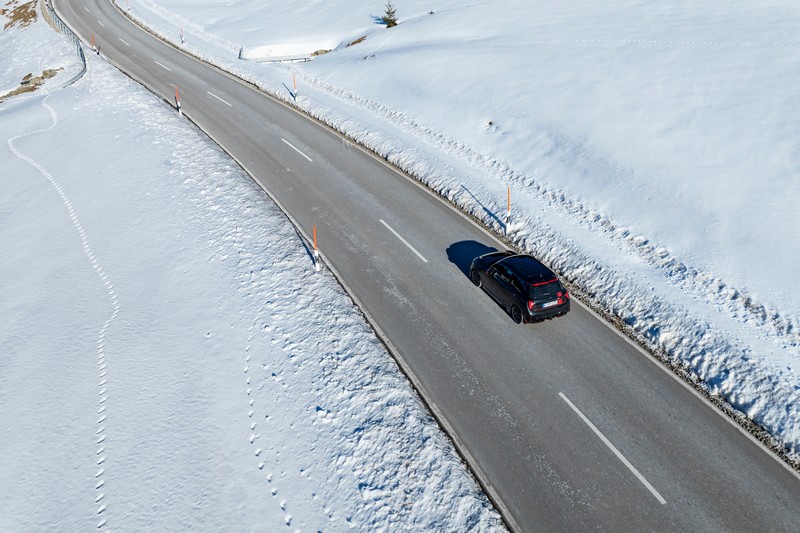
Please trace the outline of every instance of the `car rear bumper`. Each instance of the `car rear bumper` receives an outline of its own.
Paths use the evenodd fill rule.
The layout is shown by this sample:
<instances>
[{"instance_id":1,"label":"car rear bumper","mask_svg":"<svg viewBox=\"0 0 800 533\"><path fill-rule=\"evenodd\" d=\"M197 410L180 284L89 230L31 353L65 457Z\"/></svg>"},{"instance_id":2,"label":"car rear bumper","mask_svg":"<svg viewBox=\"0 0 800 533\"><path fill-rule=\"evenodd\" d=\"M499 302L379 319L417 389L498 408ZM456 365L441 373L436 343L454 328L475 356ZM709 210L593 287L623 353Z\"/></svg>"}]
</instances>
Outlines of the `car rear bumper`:
<instances>
[{"instance_id":1,"label":"car rear bumper","mask_svg":"<svg viewBox=\"0 0 800 533\"><path fill-rule=\"evenodd\" d=\"M571 302L568 299L564 304L541 310L528 311L528 321L534 321L546 319L565 314L570 311Z\"/></svg>"}]
</instances>

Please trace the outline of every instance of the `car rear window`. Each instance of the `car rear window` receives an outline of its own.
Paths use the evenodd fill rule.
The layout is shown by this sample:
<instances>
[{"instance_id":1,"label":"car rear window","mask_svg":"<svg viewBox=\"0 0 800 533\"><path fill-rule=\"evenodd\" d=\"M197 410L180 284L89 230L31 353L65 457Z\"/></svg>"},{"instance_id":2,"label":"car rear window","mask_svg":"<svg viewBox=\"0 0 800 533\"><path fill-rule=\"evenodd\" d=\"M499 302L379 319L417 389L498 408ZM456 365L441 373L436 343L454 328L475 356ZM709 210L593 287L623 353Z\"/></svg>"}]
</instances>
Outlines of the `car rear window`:
<instances>
[{"instance_id":1,"label":"car rear window","mask_svg":"<svg viewBox=\"0 0 800 533\"><path fill-rule=\"evenodd\" d=\"M563 288L558 280L553 280L550 282L533 284L529 286L529 294L531 299L535 301L545 301L557 299L559 292L563 292Z\"/></svg>"}]
</instances>

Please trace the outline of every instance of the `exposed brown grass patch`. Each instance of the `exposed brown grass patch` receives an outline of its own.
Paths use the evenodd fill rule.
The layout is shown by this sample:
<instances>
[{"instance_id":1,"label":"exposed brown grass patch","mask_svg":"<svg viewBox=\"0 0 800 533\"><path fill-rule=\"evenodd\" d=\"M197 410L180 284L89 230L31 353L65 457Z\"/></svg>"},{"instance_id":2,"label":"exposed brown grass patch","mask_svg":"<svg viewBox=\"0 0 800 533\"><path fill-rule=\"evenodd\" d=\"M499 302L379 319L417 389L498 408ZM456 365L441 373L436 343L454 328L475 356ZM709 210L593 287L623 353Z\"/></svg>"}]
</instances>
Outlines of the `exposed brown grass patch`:
<instances>
[{"instance_id":1,"label":"exposed brown grass patch","mask_svg":"<svg viewBox=\"0 0 800 533\"><path fill-rule=\"evenodd\" d=\"M37 20L38 12L36 6L38 1L34 0L25 1L23 0L11 0L6 3L4 8L0 9L0 14L8 20L4 26L4 30L16 27L23 29L27 27Z\"/></svg>"},{"instance_id":2,"label":"exposed brown grass patch","mask_svg":"<svg viewBox=\"0 0 800 533\"><path fill-rule=\"evenodd\" d=\"M40 76L34 76L31 72L22 78L19 87L9 92L4 95L0 95L0 102L17 95L33 92L37 90L46 80L55 76L62 68L57 69L45 69Z\"/></svg>"},{"instance_id":3,"label":"exposed brown grass patch","mask_svg":"<svg viewBox=\"0 0 800 533\"><path fill-rule=\"evenodd\" d=\"M345 47L348 47L353 46L362 42L365 40L366 40L367 36L363 36L358 39L350 43Z\"/></svg>"}]
</instances>

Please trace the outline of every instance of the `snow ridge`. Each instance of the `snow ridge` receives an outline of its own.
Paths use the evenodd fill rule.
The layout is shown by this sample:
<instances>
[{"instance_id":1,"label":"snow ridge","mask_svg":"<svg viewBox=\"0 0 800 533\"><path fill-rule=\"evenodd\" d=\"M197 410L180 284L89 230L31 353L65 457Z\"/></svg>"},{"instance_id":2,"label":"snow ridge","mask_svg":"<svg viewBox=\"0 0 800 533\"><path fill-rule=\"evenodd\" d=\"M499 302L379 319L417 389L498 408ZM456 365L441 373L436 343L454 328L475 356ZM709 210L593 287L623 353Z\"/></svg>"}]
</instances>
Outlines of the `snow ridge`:
<instances>
[{"instance_id":1,"label":"snow ridge","mask_svg":"<svg viewBox=\"0 0 800 533\"><path fill-rule=\"evenodd\" d=\"M13 154L39 171L48 181L58 194L68 213L71 223L79 235L84 253L105 289L112 307L112 312L99 331L96 343L96 358L98 369L98 383L99 389L97 430L95 434L97 470L95 474L96 484L95 502L97 506L97 515L103 516L107 507L104 501L105 472L107 431L105 427L106 415L106 403L108 399L106 354L104 342L107 331L119 313L120 307L114 286L92 250L89 239L67 194L52 174L39 162L23 153L16 147L15 142L29 136L50 131L58 125L58 116L54 109L47 104L49 94L42 99L42 106L49 112L52 122L48 127L11 138L6 142ZM97 525L97 529L103 529L107 524L107 519L101 518Z\"/></svg>"}]
</instances>

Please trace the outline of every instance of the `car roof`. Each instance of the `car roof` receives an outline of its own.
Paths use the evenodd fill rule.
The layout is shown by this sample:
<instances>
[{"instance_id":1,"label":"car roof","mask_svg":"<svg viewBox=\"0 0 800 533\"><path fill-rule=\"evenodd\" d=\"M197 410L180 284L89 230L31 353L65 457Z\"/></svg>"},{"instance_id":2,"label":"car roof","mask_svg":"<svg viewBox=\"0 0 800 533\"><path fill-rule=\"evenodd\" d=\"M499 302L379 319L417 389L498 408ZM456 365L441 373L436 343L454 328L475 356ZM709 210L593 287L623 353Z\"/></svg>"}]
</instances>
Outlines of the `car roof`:
<instances>
[{"instance_id":1,"label":"car roof","mask_svg":"<svg viewBox=\"0 0 800 533\"><path fill-rule=\"evenodd\" d=\"M518 254L503 259L501 263L510 267L522 277L524 281L531 284L553 281L558 279L552 271L532 256L525 254Z\"/></svg>"}]
</instances>

